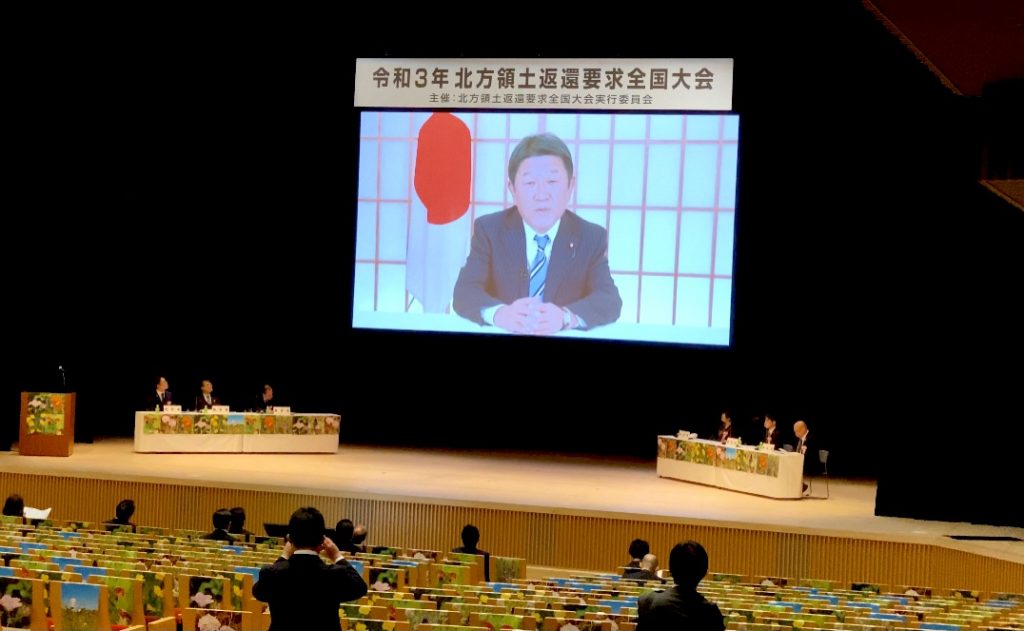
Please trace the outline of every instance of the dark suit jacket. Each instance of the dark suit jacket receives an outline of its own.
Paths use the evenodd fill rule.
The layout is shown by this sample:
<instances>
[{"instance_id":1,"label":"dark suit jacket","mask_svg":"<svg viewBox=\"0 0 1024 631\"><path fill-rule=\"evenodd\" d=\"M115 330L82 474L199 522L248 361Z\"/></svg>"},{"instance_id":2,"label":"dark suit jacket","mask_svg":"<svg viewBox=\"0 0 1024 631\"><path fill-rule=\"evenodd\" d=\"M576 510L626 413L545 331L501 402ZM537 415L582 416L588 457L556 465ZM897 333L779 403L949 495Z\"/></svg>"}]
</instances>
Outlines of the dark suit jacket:
<instances>
[{"instance_id":1,"label":"dark suit jacket","mask_svg":"<svg viewBox=\"0 0 1024 631\"><path fill-rule=\"evenodd\" d=\"M162 400L158 395L154 389L147 398L145 410L154 410L158 409L162 411L165 405L172 404L172 394L170 390L165 391Z\"/></svg>"},{"instance_id":2,"label":"dark suit jacket","mask_svg":"<svg viewBox=\"0 0 1024 631\"><path fill-rule=\"evenodd\" d=\"M647 581L664 581L653 572L649 570L638 568L629 568L623 572L623 578L627 579Z\"/></svg>"},{"instance_id":3,"label":"dark suit jacket","mask_svg":"<svg viewBox=\"0 0 1024 631\"><path fill-rule=\"evenodd\" d=\"M770 431L766 427L765 431L765 435L762 442L770 443L776 447L781 449L781 433L777 425L775 429Z\"/></svg>"},{"instance_id":4,"label":"dark suit jacket","mask_svg":"<svg viewBox=\"0 0 1024 631\"><path fill-rule=\"evenodd\" d=\"M816 475L820 473L821 469L819 453L819 448L812 433L808 432L806 439L801 443L800 439L796 438L795 449L798 453L804 451L804 459L803 470L806 475ZM801 448L802 444L803 450Z\"/></svg>"},{"instance_id":5,"label":"dark suit jacket","mask_svg":"<svg viewBox=\"0 0 1024 631\"><path fill-rule=\"evenodd\" d=\"M265 412L268 406L272 406L276 404L273 398L268 401L264 401L262 393L255 400L253 409L256 411Z\"/></svg>"},{"instance_id":6,"label":"dark suit jacket","mask_svg":"<svg viewBox=\"0 0 1024 631\"><path fill-rule=\"evenodd\" d=\"M211 532L203 536L202 539L211 540L221 541L232 542L236 541L227 531L218 529L216 529Z\"/></svg>"},{"instance_id":7,"label":"dark suit jacket","mask_svg":"<svg viewBox=\"0 0 1024 631\"><path fill-rule=\"evenodd\" d=\"M271 616L271 631L290 629L340 630L339 607L340 603L358 599L367 593L367 586L359 574L343 559L332 565L325 564L318 556L295 554L289 559L280 558L272 565L261 568L257 582L253 587L253 596L259 600L270 604Z\"/></svg>"},{"instance_id":8,"label":"dark suit jacket","mask_svg":"<svg viewBox=\"0 0 1024 631\"><path fill-rule=\"evenodd\" d=\"M730 425L729 428L724 428L720 426L716 436L717 440L724 442L729 438L736 437L736 431L734 425Z\"/></svg>"},{"instance_id":9,"label":"dark suit jacket","mask_svg":"<svg viewBox=\"0 0 1024 631\"><path fill-rule=\"evenodd\" d=\"M133 523L126 520L118 520L116 517L103 523L107 531L112 531L125 526L130 527L131 532L136 532L137 526Z\"/></svg>"},{"instance_id":10,"label":"dark suit jacket","mask_svg":"<svg viewBox=\"0 0 1024 631\"><path fill-rule=\"evenodd\" d=\"M585 321L589 329L616 321L621 314L622 300L611 276L607 256L608 242L606 230L567 211L562 216L557 236L550 249L544 301L570 310ZM526 258L526 237L522 218L514 205L502 212L479 217L475 222L470 253L454 287L454 308L458 315L483 325L481 310L497 305L508 304L529 295L529 273Z\"/></svg>"},{"instance_id":11,"label":"dark suit jacket","mask_svg":"<svg viewBox=\"0 0 1024 631\"><path fill-rule=\"evenodd\" d=\"M196 396L194 410L203 410L210 406L208 406L203 395L201 394ZM212 394L211 396L212 404L209 405L220 405L220 400L216 395Z\"/></svg>"},{"instance_id":12,"label":"dark suit jacket","mask_svg":"<svg viewBox=\"0 0 1024 631\"><path fill-rule=\"evenodd\" d=\"M725 627L723 617L717 605L708 601L696 591L686 591L674 586L666 590L647 593L640 598L638 606L638 622L636 631L677 631L681 629L688 631L723 631Z\"/></svg>"},{"instance_id":13,"label":"dark suit jacket","mask_svg":"<svg viewBox=\"0 0 1024 631\"><path fill-rule=\"evenodd\" d=\"M484 581L490 581L489 573L490 557L489 552L478 549L470 549L463 546L452 549L452 552L457 553L481 555L484 557L483 564Z\"/></svg>"}]
</instances>

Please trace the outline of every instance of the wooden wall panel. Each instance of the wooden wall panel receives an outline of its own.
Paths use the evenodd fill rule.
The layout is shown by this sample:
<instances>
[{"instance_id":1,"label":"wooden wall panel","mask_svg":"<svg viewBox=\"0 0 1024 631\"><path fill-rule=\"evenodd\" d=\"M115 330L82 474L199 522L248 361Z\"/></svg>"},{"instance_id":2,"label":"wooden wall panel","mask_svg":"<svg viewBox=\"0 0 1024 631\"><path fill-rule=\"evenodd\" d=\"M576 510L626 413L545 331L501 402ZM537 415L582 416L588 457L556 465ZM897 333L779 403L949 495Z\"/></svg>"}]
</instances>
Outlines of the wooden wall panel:
<instances>
[{"instance_id":1,"label":"wooden wall panel","mask_svg":"<svg viewBox=\"0 0 1024 631\"><path fill-rule=\"evenodd\" d=\"M262 532L262 522L285 522L296 507L310 505L321 509L330 525L344 516L369 526L369 542L447 550L459 544L459 532L464 524L473 523L482 530L481 547L499 554L526 558L531 565L609 572L626 561L628 542L637 536L647 539L664 564L673 543L686 539L700 540L708 550L713 571L754 575L821 578L847 582L853 581L1024 592L1024 565L936 545L707 525L665 518L574 514L561 510L512 509L473 505L420 502L387 498L357 498L268 491L0 472L0 487L4 493L19 492L32 507L54 507L52 518L102 521L113 517L115 504L123 498L134 498L137 505L135 523L180 528L211 529L211 514L219 507L245 506L250 530Z\"/></svg>"}]
</instances>

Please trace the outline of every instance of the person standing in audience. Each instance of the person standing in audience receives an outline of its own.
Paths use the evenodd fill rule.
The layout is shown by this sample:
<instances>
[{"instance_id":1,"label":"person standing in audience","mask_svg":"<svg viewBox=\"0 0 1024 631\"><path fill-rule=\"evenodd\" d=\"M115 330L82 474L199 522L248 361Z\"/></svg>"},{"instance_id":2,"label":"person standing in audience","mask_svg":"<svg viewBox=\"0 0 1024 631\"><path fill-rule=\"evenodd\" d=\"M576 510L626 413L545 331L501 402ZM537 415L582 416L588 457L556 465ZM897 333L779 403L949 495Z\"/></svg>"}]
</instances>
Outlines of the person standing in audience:
<instances>
[{"instance_id":1,"label":"person standing in audience","mask_svg":"<svg viewBox=\"0 0 1024 631\"><path fill-rule=\"evenodd\" d=\"M270 604L271 618L270 631L292 629L341 630L339 608L341 603L358 599L368 593L367 585L360 575L346 560L334 542L324 536L325 524L323 516L315 507L297 509L290 518L288 529L288 540L281 555L274 564L261 568L253 592L254 598ZM321 552L332 562L328 565L320 557Z\"/></svg>"},{"instance_id":2,"label":"person standing in audience","mask_svg":"<svg viewBox=\"0 0 1024 631\"><path fill-rule=\"evenodd\" d=\"M168 382L164 376L159 376L156 384L155 391L148 396L145 410L156 410L163 411L165 405L172 405L172 396Z\"/></svg>"},{"instance_id":3,"label":"person standing in audience","mask_svg":"<svg viewBox=\"0 0 1024 631\"><path fill-rule=\"evenodd\" d=\"M734 425L733 427L731 412L729 410L725 410L721 413L720 422L720 426L717 433L717 440L724 443L730 438L736 437Z\"/></svg>"},{"instance_id":4,"label":"person standing in audience","mask_svg":"<svg viewBox=\"0 0 1024 631\"><path fill-rule=\"evenodd\" d=\"M464 546L454 548L451 552L458 553L480 555L484 556L483 561L484 580L489 582L489 566L490 556L489 552L482 550L477 547L480 539L480 533L477 527L471 524L467 524L461 531L461 538Z\"/></svg>"},{"instance_id":5,"label":"person standing in audience","mask_svg":"<svg viewBox=\"0 0 1024 631\"><path fill-rule=\"evenodd\" d=\"M649 543L645 540L637 538L630 543L628 551L631 559L629 563L624 567L638 569L642 561L643 557L650 553L650 548Z\"/></svg>"},{"instance_id":6,"label":"person standing in audience","mask_svg":"<svg viewBox=\"0 0 1024 631\"><path fill-rule=\"evenodd\" d=\"M132 532L136 532L136 525L130 520L135 511L135 504L133 500L129 499L124 499L115 507L115 517L104 524L115 528L123 526L129 526Z\"/></svg>"},{"instance_id":7,"label":"person standing in audience","mask_svg":"<svg viewBox=\"0 0 1024 631\"><path fill-rule=\"evenodd\" d=\"M24 500L19 494L12 494L6 498L2 511L2 516L23 517L24 515Z\"/></svg>"},{"instance_id":8,"label":"person standing in audience","mask_svg":"<svg viewBox=\"0 0 1024 631\"><path fill-rule=\"evenodd\" d=\"M273 388L268 384L264 384L261 395L257 399L254 407L255 411L264 412L270 407L274 405L273 400L274 393L273 392Z\"/></svg>"},{"instance_id":9,"label":"person standing in audience","mask_svg":"<svg viewBox=\"0 0 1024 631\"><path fill-rule=\"evenodd\" d=\"M778 447L779 445L781 433L777 426L777 421L775 415L772 413L765 413L764 423L765 433L763 441L765 443Z\"/></svg>"},{"instance_id":10,"label":"person standing in audience","mask_svg":"<svg viewBox=\"0 0 1024 631\"><path fill-rule=\"evenodd\" d=\"M228 533L234 536L240 536L246 538L254 534L245 528L246 515L244 507L235 507L230 510L231 518Z\"/></svg>"},{"instance_id":11,"label":"person standing in audience","mask_svg":"<svg viewBox=\"0 0 1024 631\"><path fill-rule=\"evenodd\" d=\"M232 514L227 508L221 508L214 513L212 518L214 530L202 537L203 539L230 542L236 541L228 531L231 523Z\"/></svg>"},{"instance_id":12,"label":"person standing in audience","mask_svg":"<svg viewBox=\"0 0 1024 631\"><path fill-rule=\"evenodd\" d=\"M213 386L211 380L203 380L201 383L201 393L196 397L195 404L195 410L202 410L210 408L215 405L220 405L220 401L218 397L213 394Z\"/></svg>"},{"instance_id":13,"label":"person standing in audience","mask_svg":"<svg viewBox=\"0 0 1024 631\"><path fill-rule=\"evenodd\" d=\"M640 597L638 605L638 620L636 631L677 631L683 629L687 631L723 631L725 626L723 617L717 605L705 599L696 588L708 571L709 559L706 550L696 541L686 541L675 546L670 553L669 566L675 585L669 589L650 592Z\"/></svg>"},{"instance_id":14,"label":"person standing in audience","mask_svg":"<svg viewBox=\"0 0 1024 631\"><path fill-rule=\"evenodd\" d=\"M626 568L622 578L644 581L660 581L662 580L657 574L658 561L656 556L652 554L645 554L641 560L638 568Z\"/></svg>"}]
</instances>

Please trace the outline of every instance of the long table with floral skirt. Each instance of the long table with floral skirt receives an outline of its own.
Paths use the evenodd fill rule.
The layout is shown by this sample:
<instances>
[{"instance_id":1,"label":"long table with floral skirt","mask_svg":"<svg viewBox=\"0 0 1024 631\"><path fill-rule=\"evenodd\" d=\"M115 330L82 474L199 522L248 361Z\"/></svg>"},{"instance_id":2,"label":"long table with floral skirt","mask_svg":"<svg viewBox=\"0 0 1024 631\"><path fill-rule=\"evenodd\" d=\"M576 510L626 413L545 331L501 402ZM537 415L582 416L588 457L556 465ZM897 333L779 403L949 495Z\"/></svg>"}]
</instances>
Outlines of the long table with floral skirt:
<instances>
[{"instance_id":1,"label":"long table with floral skirt","mask_svg":"<svg viewBox=\"0 0 1024 631\"><path fill-rule=\"evenodd\" d=\"M659 476L719 487L726 489L781 499L798 499L802 497L803 474L803 454L775 451L763 451L753 446L727 446L717 441L697 439L682 439L672 436L658 436L657 472Z\"/></svg>"},{"instance_id":2,"label":"long table with floral skirt","mask_svg":"<svg viewBox=\"0 0 1024 631\"><path fill-rule=\"evenodd\" d=\"M134 451L139 452L208 452L217 453L234 452L277 453L337 453L341 417L334 414L323 414L228 412L187 412L175 413L137 410L135 418Z\"/></svg>"}]
</instances>

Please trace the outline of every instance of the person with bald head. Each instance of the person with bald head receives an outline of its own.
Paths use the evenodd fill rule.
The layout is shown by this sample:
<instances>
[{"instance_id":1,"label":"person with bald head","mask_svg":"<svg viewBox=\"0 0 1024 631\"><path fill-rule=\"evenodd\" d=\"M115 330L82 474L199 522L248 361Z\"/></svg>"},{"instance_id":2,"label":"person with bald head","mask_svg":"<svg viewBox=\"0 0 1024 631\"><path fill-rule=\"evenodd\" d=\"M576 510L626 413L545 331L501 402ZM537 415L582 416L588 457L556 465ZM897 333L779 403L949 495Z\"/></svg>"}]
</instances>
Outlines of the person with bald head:
<instances>
[{"instance_id":1,"label":"person with bald head","mask_svg":"<svg viewBox=\"0 0 1024 631\"><path fill-rule=\"evenodd\" d=\"M794 433L797 439L798 443L795 451L806 456L810 453L812 453L809 448L810 444L810 431L805 421L801 420L797 420L794 424Z\"/></svg>"},{"instance_id":2,"label":"person with bald head","mask_svg":"<svg viewBox=\"0 0 1024 631\"><path fill-rule=\"evenodd\" d=\"M658 563L657 557L653 554L648 553L642 557L639 568L628 568L624 573L624 578L628 579L644 581L661 581L662 579L657 575Z\"/></svg>"},{"instance_id":3,"label":"person with bald head","mask_svg":"<svg viewBox=\"0 0 1024 631\"><path fill-rule=\"evenodd\" d=\"M796 452L804 455L803 470L805 476L815 475L818 473L820 460L816 443L812 440L810 431L806 422L802 420L797 420L794 424L793 428L797 441ZM805 482L803 491L807 491L808 486Z\"/></svg>"}]
</instances>

